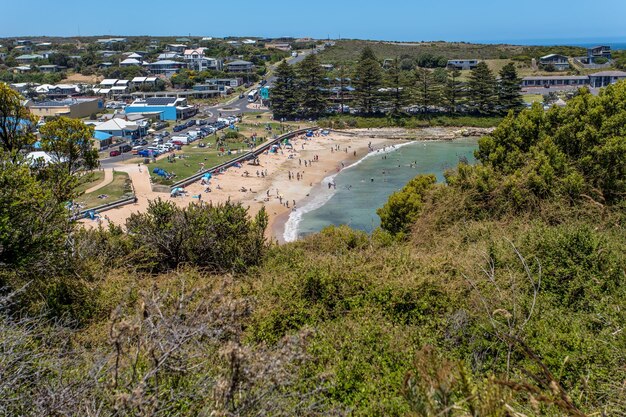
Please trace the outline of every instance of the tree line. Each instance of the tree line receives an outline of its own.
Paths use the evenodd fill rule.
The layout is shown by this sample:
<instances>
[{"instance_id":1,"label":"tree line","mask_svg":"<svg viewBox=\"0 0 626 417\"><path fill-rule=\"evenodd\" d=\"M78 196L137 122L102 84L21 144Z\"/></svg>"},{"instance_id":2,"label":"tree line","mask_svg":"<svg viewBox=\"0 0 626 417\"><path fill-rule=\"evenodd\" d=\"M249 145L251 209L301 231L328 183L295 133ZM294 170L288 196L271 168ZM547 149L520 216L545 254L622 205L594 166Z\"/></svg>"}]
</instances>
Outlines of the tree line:
<instances>
[{"instance_id":1,"label":"tree line","mask_svg":"<svg viewBox=\"0 0 626 417\"><path fill-rule=\"evenodd\" d=\"M318 117L326 113L333 97L339 106L349 105L362 115L386 114L400 117L409 111L427 114L436 113L487 115L507 114L510 110L517 112L523 108L520 80L513 62L506 65L496 75L484 62L480 62L464 81L459 70L438 68L434 70L413 64L407 66L407 62L398 58L385 61L385 69L370 48L364 48L352 74L347 74L344 68L338 68L339 77L332 82L328 79L315 55L308 55L299 65L291 66L283 61L277 68L275 85L271 91L271 105L276 118Z\"/></svg>"}]
</instances>

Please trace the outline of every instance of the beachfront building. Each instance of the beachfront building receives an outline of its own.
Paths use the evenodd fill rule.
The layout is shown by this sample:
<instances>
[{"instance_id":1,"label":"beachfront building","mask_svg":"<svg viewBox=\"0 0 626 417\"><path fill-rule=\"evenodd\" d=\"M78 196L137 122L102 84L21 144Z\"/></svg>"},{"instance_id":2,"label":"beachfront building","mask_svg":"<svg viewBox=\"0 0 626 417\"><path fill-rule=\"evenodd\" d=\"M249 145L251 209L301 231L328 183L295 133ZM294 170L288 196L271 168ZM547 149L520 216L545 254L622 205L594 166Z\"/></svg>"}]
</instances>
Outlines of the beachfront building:
<instances>
[{"instance_id":1,"label":"beachfront building","mask_svg":"<svg viewBox=\"0 0 626 417\"><path fill-rule=\"evenodd\" d=\"M228 72L248 73L253 71L255 67L253 63L248 61L240 60L236 60L226 64L226 68Z\"/></svg>"},{"instance_id":2,"label":"beachfront building","mask_svg":"<svg viewBox=\"0 0 626 417\"><path fill-rule=\"evenodd\" d=\"M98 112L102 110L104 106L103 100L96 98L73 98L64 100L50 100L37 102L33 101L27 102L27 106L32 114L38 117L63 116L73 118L82 118Z\"/></svg>"},{"instance_id":3,"label":"beachfront building","mask_svg":"<svg viewBox=\"0 0 626 417\"><path fill-rule=\"evenodd\" d=\"M589 83L591 87L595 88L599 88L608 86L622 80L626 79L626 72L620 71L604 71L589 75Z\"/></svg>"},{"instance_id":4,"label":"beachfront building","mask_svg":"<svg viewBox=\"0 0 626 417\"><path fill-rule=\"evenodd\" d=\"M188 105L186 98L176 97L150 97L152 98L138 99L124 109L126 114L135 113L158 113L160 120L165 121L169 120L174 121L180 119L185 119L191 117L197 113L197 108L193 106Z\"/></svg>"},{"instance_id":5,"label":"beachfront building","mask_svg":"<svg viewBox=\"0 0 626 417\"><path fill-rule=\"evenodd\" d=\"M522 79L522 87L534 87L557 86L583 86L589 84L589 76L578 76L572 75L570 76L532 76L526 77Z\"/></svg>"},{"instance_id":6,"label":"beachfront building","mask_svg":"<svg viewBox=\"0 0 626 417\"><path fill-rule=\"evenodd\" d=\"M608 60L612 60L611 47L609 46L595 46L597 47L588 48L587 53L588 63L592 63L598 58L604 58Z\"/></svg>"},{"instance_id":7,"label":"beachfront building","mask_svg":"<svg viewBox=\"0 0 626 417\"><path fill-rule=\"evenodd\" d=\"M156 77L146 77L140 76L142 77L134 77L130 82L131 88L137 89L146 86L151 87L155 87L157 83L158 78Z\"/></svg>"},{"instance_id":8,"label":"beachfront building","mask_svg":"<svg viewBox=\"0 0 626 417\"><path fill-rule=\"evenodd\" d=\"M114 118L104 122L94 123L94 130L98 135L100 137L112 136L124 138L138 138L141 133L141 128L138 123L119 118Z\"/></svg>"},{"instance_id":9,"label":"beachfront building","mask_svg":"<svg viewBox=\"0 0 626 417\"><path fill-rule=\"evenodd\" d=\"M165 46L165 50L169 52L174 52L179 54L183 54L188 45L183 44L169 44Z\"/></svg>"},{"instance_id":10,"label":"beachfront building","mask_svg":"<svg viewBox=\"0 0 626 417\"><path fill-rule=\"evenodd\" d=\"M184 52L184 59L187 63L189 69L200 71L210 70L219 71L223 71L223 60L216 58L209 57L205 56L204 51L208 48L200 47L202 48L190 49L186 49Z\"/></svg>"},{"instance_id":11,"label":"beachfront building","mask_svg":"<svg viewBox=\"0 0 626 417\"><path fill-rule=\"evenodd\" d=\"M539 62L541 66L548 67L553 67L556 71L568 70L570 67L569 61L567 56L556 54L550 54L540 58Z\"/></svg>"},{"instance_id":12,"label":"beachfront building","mask_svg":"<svg viewBox=\"0 0 626 417\"><path fill-rule=\"evenodd\" d=\"M38 60L40 60L44 59L44 56L39 54L25 54L19 56L15 58L16 62L17 62L21 64L30 64Z\"/></svg>"},{"instance_id":13,"label":"beachfront building","mask_svg":"<svg viewBox=\"0 0 626 417\"><path fill-rule=\"evenodd\" d=\"M179 62L171 60L161 60L152 63L148 63L144 64L153 75L165 75L166 77L170 77L180 71L180 69L186 66L186 64Z\"/></svg>"},{"instance_id":14,"label":"beachfront building","mask_svg":"<svg viewBox=\"0 0 626 417\"><path fill-rule=\"evenodd\" d=\"M224 89L224 87L228 87L235 88L240 86L244 84L244 82L242 78L233 78L221 79L213 78L211 79L206 79L205 82L207 84L213 84L217 85L220 89Z\"/></svg>"},{"instance_id":15,"label":"beachfront building","mask_svg":"<svg viewBox=\"0 0 626 417\"><path fill-rule=\"evenodd\" d=\"M573 75L563 76L536 76L526 77L522 79L522 87L537 87L570 86L576 87L588 85L593 88L599 88L606 87L619 81L626 79L626 72L620 71L604 71L585 76L577 76Z\"/></svg>"},{"instance_id":16,"label":"beachfront building","mask_svg":"<svg viewBox=\"0 0 626 417\"><path fill-rule=\"evenodd\" d=\"M451 69L466 70L470 70L476 68L476 67L480 61L475 59L457 59L455 60L448 60L447 65L448 68Z\"/></svg>"},{"instance_id":17,"label":"beachfront building","mask_svg":"<svg viewBox=\"0 0 626 417\"><path fill-rule=\"evenodd\" d=\"M37 95L41 95L50 98L65 98L71 96L75 96L80 94L81 90L79 86L74 84L58 84L56 85L45 84L34 87L34 91Z\"/></svg>"}]
</instances>

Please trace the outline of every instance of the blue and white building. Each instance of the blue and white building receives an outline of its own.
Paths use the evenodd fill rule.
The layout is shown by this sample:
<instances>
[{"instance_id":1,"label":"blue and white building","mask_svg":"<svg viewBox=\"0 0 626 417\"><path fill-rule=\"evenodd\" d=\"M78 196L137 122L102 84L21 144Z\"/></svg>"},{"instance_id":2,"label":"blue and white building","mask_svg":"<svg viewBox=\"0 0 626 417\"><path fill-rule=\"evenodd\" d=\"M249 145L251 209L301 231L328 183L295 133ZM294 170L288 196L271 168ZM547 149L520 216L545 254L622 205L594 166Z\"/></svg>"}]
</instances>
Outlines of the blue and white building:
<instances>
[{"instance_id":1,"label":"blue and white building","mask_svg":"<svg viewBox=\"0 0 626 417\"><path fill-rule=\"evenodd\" d=\"M197 113L197 108L193 106L188 105L186 98L168 97L154 97L152 98L138 99L124 109L126 114L135 113L158 113L160 120L167 121L173 121L181 119L185 119L191 117Z\"/></svg>"}]
</instances>

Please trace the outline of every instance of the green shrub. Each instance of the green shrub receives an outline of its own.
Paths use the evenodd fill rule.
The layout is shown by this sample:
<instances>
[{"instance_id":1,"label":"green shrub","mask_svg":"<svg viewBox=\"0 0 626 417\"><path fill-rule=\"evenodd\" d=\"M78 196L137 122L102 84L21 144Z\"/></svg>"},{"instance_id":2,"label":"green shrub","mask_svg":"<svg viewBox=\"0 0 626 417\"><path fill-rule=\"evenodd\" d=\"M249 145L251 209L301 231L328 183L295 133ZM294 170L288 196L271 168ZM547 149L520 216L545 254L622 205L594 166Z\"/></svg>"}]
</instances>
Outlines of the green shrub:
<instances>
[{"instance_id":1,"label":"green shrub","mask_svg":"<svg viewBox=\"0 0 626 417\"><path fill-rule=\"evenodd\" d=\"M222 205L205 205L191 204L185 208L178 208L173 202L159 200L150 202L147 212L133 214L127 221L127 228L131 234L135 248L146 253L147 261L145 266L159 270L175 268L183 264L191 264L214 271L230 271L241 272L253 265L259 264L262 260L266 245L264 235L267 224L267 216L263 208L252 221L247 214L247 210L241 205L228 202Z\"/></svg>"},{"instance_id":2,"label":"green shrub","mask_svg":"<svg viewBox=\"0 0 626 417\"><path fill-rule=\"evenodd\" d=\"M433 175L422 175L414 178L400 191L396 192L390 196L386 204L381 208L377 210L377 214L381 217L381 228L389 232L393 235L398 235L407 233L419 215L423 205L423 196L436 182L436 177Z\"/></svg>"}]
</instances>

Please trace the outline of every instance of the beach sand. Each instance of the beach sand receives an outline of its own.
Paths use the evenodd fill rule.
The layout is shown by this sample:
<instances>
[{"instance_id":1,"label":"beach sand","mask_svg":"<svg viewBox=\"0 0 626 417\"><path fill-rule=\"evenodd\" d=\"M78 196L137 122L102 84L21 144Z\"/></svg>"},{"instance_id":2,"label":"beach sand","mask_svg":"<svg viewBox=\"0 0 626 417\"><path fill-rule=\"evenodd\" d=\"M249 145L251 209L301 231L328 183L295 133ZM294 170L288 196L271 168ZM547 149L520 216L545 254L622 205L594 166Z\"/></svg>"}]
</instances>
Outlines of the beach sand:
<instances>
[{"instance_id":1,"label":"beach sand","mask_svg":"<svg viewBox=\"0 0 626 417\"><path fill-rule=\"evenodd\" d=\"M381 138L371 138L343 135L334 132L327 136L317 136L310 138L302 136L290 140L293 148L280 150L276 153L264 153L259 156L259 166L246 163L240 168L232 167L212 178L209 185L211 192L205 192L207 186L197 182L185 187L186 195L172 198L168 193L153 192L150 184L148 167L141 165L141 173L137 165L124 165L115 170L129 172L138 202L102 213L104 227L109 222L119 225L124 225L127 218L134 212L146 212L149 201L159 198L172 201L181 207L201 201L207 203L241 202L244 206L249 208L249 215L253 216L264 206L270 219L266 234L268 238L283 243L284 224L287 220L295 202L296 206L301 205L315 188L323 179L340 171L342 166L346 167L367 154L369 142L373 148L377 149L399 142ZM98 222L90 220L80 220L88 227L98 226ZM201 200L192 197L201 195ZM299 172L301 179L296 179ZM267 174L263 177L261 171Z\"/></svg>"}]
</instances>

